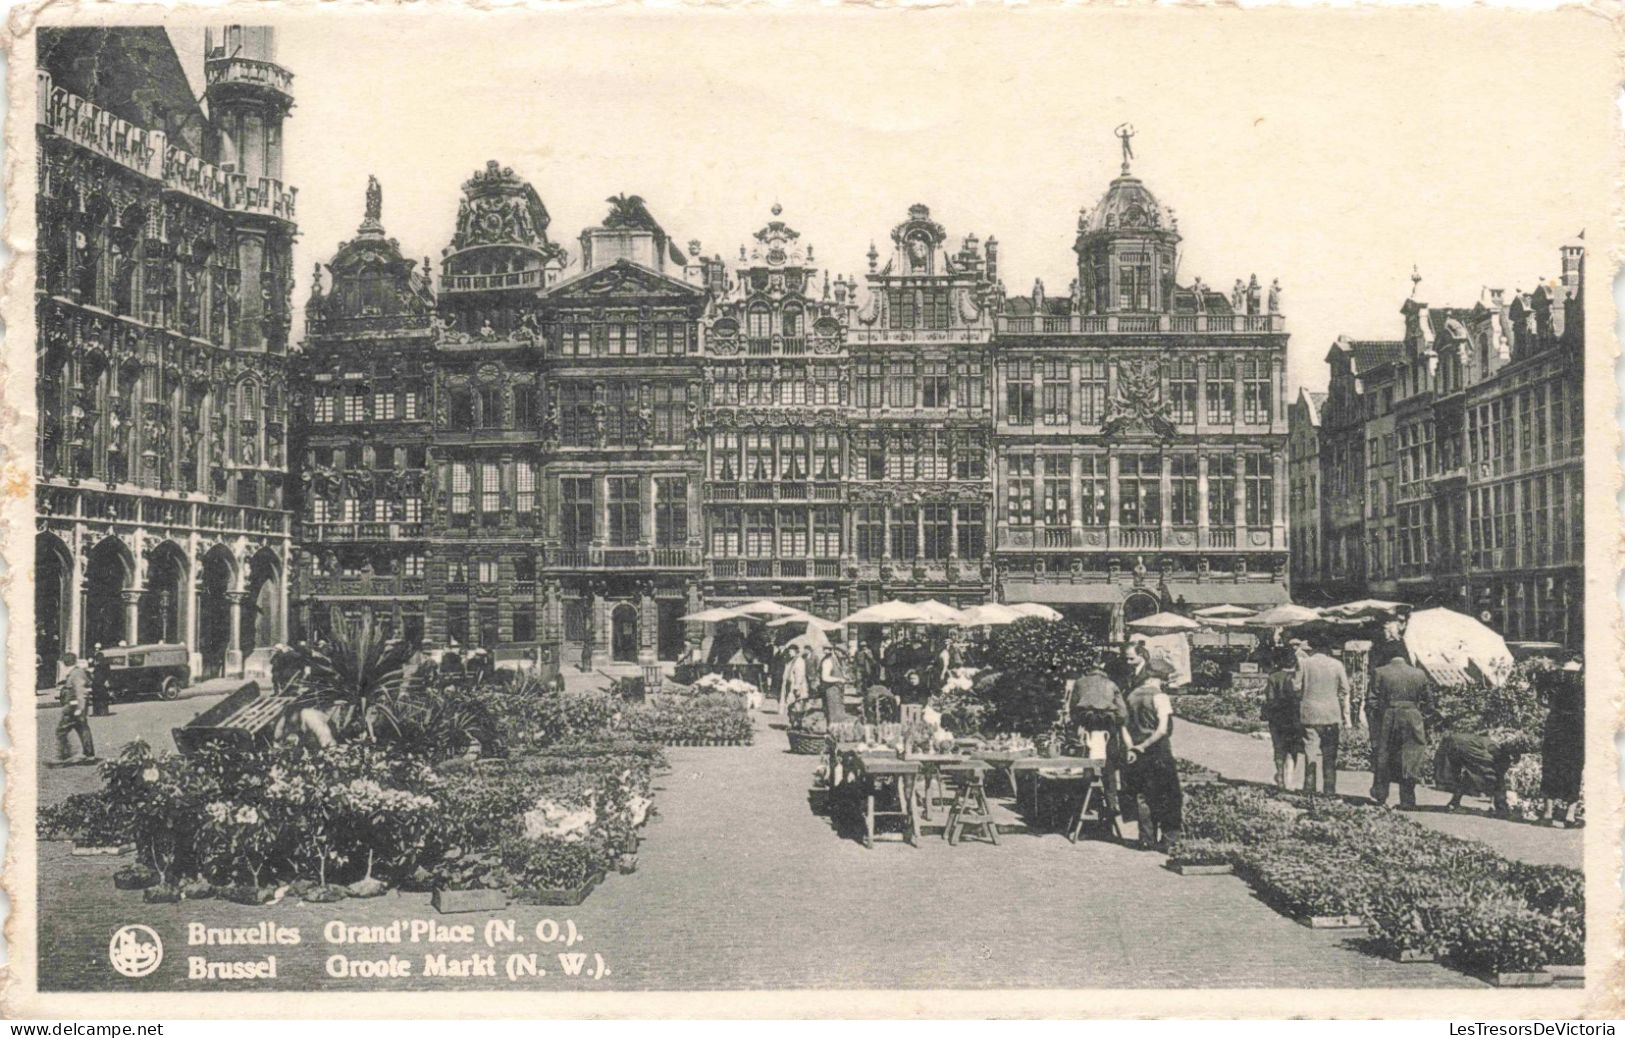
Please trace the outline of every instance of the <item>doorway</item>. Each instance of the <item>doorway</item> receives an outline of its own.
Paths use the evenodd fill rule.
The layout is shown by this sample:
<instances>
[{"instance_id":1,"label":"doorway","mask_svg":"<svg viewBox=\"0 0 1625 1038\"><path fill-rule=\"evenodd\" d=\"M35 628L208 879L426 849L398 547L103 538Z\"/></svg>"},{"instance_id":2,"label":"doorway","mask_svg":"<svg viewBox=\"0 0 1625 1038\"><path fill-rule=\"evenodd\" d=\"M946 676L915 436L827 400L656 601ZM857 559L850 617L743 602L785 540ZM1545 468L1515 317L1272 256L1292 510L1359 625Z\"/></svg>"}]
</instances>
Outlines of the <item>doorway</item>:
<instances>
[{"instance_id":1,"label":"doorway","mask_svg":"<svg viewBox=\"0 0 1625 1038\"><path fill-rule=\"evenodd\" d=\"M680 619L686 611L686 602L682 600L657 600L657 650L659 659L665 661L674 661L680 658L685 648L685 624Z\"/></svg>"},{"instance_id":2,"label":"doorway","mask_svg":"<svg viewBox=\"0 0 1625 1038\"><path fill-rule=\"evenodd\" d=\"M615 607L612 616L612 659L617 662L637 662L639 653L639 619L637 607L627 603L623 603Z\"/></svg>"},{"instance_id":3,"label":"doorway","mask_svg":"<svg viewBox=\"0 0 1625 1038\"><path fill-rule=\"evenodd\" d=\"M60 655L69 648L67 642L70 623L69 615L72 563L65 545L53 535L41 534L36 537L35 582L35 609L37 666L36 688L46 688L56 685Z\"/></svg>"},{"instance_id":4,"label":"doorway","mask_svg":"<svg viewBox=\"0 0 1625 1038\"><path fill-rule=\"evenodd\" d=\"M126 628L124 604L122 594L130 582L130 568L125 553L117 540L109 538L100 542L92 551L86 565L85 637L84 654L88 656L99 646L113 647L133 636Z\"/></svg>"}]
</instances>

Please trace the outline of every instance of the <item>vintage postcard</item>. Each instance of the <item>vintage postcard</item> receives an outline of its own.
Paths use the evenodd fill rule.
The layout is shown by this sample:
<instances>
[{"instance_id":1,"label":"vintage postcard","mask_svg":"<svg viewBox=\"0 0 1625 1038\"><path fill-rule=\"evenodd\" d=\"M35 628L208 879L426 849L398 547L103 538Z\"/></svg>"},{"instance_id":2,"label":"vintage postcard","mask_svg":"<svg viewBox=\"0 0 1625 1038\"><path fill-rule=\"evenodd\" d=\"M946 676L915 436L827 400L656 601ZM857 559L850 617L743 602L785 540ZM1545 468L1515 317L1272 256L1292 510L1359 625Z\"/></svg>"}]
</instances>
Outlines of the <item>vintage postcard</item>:
<instances>
[{"instance_id":1,"label":"vintage postcard","mask_svg":"<svg viewBox=\"0 0 1625 1038\"><path fill-rule=\"evenodd\" d=\"M1568 1019L1617 1015L1619 881L1616 331L1620 148L1618 25L1598 10L728 7L481 10L445 1L389 10L340 5L44 5L11 12L4 408L9 704L8 1016L1401 1016Z\"/></svg>"}]
</instances>

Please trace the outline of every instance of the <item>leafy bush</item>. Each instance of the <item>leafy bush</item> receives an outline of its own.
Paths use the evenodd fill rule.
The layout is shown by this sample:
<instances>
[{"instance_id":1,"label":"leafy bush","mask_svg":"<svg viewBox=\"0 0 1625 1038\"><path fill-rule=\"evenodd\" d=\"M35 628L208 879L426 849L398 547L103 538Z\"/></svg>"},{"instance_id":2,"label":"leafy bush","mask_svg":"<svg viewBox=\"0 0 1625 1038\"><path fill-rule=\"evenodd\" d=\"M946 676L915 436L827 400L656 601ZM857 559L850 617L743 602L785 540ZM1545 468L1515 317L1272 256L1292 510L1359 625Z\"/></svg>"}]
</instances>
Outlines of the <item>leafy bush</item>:
<instances>
[{"instance_id":1,"label":"leafy bush","mask_svg":"<svg viewBox=\"0 0 1625 1038\"><path fill-rule=\"evenodd\" d=\"M1553 952L1563 946L1562 926L1553 917L1535 911L1513 896L1492 896L1453 906L1441 920L1442 938L1451 962L1470 971L1495 972L1522 972L1535 970L1553 960Z\"/></svg>"},{"instance_id":2,"label":"leafy bush","mask_svg":"<svg viewBox=\"0 0 1625 1038\"><path fill-rule=\"evenodd\" d=\"M1170 848L1168 857L1170 862L1183 865L1216 865L1233 863L1240 856L1240 847L1236 843L1197 838L1189 838L1182 834Z\"/></svg>"},{"instance_id":3,"label":"leafy bush","mask_svg":"<svg viewBox=\"0 0 1625 1038\"><path fill-rule=\"evenodd\" d=\"M666 744L681 743L749 743L753 735L753 725L750 717L735 695L724 693L689 697L681 701L650 704L628 710L620 718L616 731L636 739Z\"/></svg>"},{"instance_id":4,"label":"leafy bush","mask_svg":"<svg viewBox=\"0 0 1625 1038\"><path fill-rule=\"evenodd\" d=\"M986 696L991 715L986 722L995 730L1032 735L1048 731L1057 716L1068 682L1105 659L1108 652L1094 643L1086 628L1071 622L1029 618L994 629L986 651L986 662L999 675Z\"/></svg>"}]
</instances>

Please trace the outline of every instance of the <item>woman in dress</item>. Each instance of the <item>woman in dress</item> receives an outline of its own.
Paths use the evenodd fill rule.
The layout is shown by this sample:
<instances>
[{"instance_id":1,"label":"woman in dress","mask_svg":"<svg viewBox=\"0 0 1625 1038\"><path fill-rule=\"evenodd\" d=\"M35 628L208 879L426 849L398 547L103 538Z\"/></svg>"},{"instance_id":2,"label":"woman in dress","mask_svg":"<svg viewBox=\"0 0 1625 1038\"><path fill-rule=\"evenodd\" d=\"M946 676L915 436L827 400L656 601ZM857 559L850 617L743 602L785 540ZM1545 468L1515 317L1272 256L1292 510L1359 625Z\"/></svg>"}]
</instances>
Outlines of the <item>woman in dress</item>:
<instances>
[{"instance_id":1,"label":"woman in dress","mask_svg":"<svg viewBox=\"0 0 1625 1038\"><path fill-rule=\"evenodd\" d=\"M1304 728L1300 718L1300 698L1296 684L1298 656L1294 648L1287 646L1274 649L1274 668L1267 680L1263 693L1262 714L1269 727L1274 757L1276 786L1283 790L1301 788L1304 780L1305 750Z\"/></svg>"},{"instance_id":2,"label":"woman in dress","mask_svg":"<svg viewBox=\"0 0 1625 1038\"><path fill-rule=\"evenodd\" d=\"M1584 758L1584 691L1583 666L1579 656L1574 656L1559 669L1545 674L1541 692L1548 708L1542 744L1542 776L1543 818L1553 825L1565 825L1571 822L1570 809L1580 801Z\"/></svg>"},{"instance_id":3,"label":"woman in dress","mask_svg":"<svg viewBox=\"0 0 1625 1038\"><path fill-rule=\"evenodd\" d=\"M1171 668L1160 659L1153 663L1145 643L1136 643L1130 646L1132 673L1127 701L1127 720L1122 735L1128 750L1122 792L1137 799L1141 848L1166 850L1181 829L1183 797L1171 742L1173 711L1162 681L1171 674Z\"/></svg>"}]
</instances>

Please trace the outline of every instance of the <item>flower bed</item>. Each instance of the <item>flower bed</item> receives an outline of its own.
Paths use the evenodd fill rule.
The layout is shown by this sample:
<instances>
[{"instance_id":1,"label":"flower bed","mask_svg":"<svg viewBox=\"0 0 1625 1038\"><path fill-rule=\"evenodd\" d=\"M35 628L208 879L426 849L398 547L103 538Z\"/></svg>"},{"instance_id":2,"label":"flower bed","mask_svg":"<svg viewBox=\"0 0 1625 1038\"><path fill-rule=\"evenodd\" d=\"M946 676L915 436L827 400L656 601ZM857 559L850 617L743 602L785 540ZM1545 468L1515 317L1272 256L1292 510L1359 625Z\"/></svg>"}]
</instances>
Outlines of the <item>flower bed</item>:
<instances>
[{"instance_id":1,"label":"flower bed","mask_svg":"<svg viewBox=\"0 0 1625 1038\"><path fill-rule=\"evenodd\" d=\"M1227 862L1266 899L1284 912L1303 919L1362 919L1380 951L1399 959L1440 958L1464 970L1494 975L1532 971L1548 964L1578 964L1584 960L1584 876L1579 870L1509 861L1484 845L1441 834L1388 811L1321 799L1272 795L1256 788L1219 787L1192 791L1186 801L1185 828L1170 854L1170 863L1208 865Z\"/></svg>"},{"instance_id":2,"label":"flower bed","mask_svg":"<svg viewBox=\"0 0 1625 1038\"><path fill-rule=\"evenodd\" d=\"M750 745L755 727L738 696L732 693L712 693L686 697L680 701L664 701L630 709L619 718L616 730L631 738L668 745Z\"/></svg>"}]
</instances>

